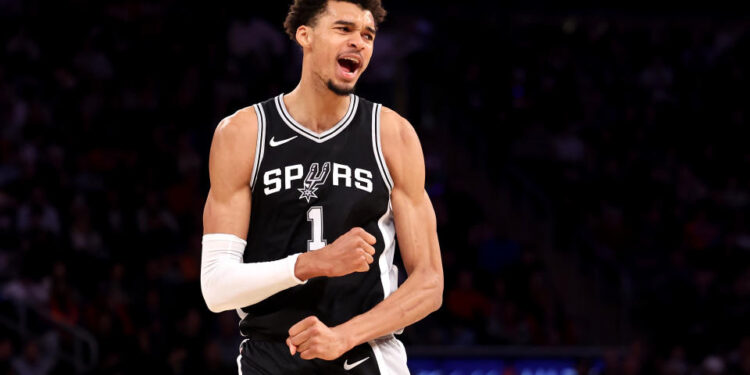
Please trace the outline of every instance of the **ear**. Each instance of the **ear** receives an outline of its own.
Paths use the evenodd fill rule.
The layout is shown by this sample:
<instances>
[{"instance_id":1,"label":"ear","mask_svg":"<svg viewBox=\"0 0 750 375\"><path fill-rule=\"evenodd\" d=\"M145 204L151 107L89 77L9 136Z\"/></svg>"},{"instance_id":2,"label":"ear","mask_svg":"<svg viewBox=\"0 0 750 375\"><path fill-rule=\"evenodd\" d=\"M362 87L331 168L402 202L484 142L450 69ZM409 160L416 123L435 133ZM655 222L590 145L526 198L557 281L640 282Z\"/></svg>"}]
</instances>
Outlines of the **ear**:
<instances>
[{"instance_id":1,"label":"ear","mask_svg":"<svg viewBox=\"0 0 750 375\"><path fill-rule=\"evenodd\" d=\"M296 39L299 44L304 48L309 47L312 41L312 28L306 25L302 25L297 28L296 34Z\"/></svg>"}]
</instances>

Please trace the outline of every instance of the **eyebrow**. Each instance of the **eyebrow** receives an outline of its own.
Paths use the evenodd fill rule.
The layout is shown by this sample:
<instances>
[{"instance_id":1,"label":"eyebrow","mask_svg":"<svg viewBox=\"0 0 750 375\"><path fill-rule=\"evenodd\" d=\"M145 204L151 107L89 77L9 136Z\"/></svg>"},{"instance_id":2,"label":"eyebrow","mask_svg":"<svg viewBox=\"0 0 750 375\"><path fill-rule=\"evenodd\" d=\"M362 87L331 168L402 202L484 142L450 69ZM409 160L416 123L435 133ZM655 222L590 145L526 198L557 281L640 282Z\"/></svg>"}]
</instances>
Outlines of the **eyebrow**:
<instances>
[{"instance_id":1,"label":"eyebrow","mask_svg":"<svg viewBox=\"0 0 750 375\"><path fill-rule=\"evenodd\" d=\"M334 22L334 24L343 25L353 27L357 25L354 22L342 20L338 20ZM376 29L373 28L369 26L364 27L369 31L374 34L376 34Z\"/></svg>"}]
</instances>

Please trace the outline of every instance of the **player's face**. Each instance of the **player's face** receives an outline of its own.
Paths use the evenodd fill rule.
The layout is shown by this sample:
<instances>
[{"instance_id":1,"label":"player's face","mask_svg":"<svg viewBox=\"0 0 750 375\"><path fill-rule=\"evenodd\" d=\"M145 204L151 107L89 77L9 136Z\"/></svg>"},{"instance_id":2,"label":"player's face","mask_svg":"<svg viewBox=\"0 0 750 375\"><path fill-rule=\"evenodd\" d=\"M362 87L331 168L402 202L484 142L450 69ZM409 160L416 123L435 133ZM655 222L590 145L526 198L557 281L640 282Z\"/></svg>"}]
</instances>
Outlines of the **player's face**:
<instances>
[{"instance_id":1,"label":"player's face","mask_svg":"<svg viewBox=\"0 0 750 375\"><path fill-rule=\"evenodd\" d=\"M370 11L364 10L355 4L343 1L336 1L330 0L327 6L327 10L320 15L312 32L312 36L308 51L314 71L332 91L339 95L347 95L353 92L358 79L367 66L371 57L376 33L374 19Z\"/></svg>"}]
</instances>

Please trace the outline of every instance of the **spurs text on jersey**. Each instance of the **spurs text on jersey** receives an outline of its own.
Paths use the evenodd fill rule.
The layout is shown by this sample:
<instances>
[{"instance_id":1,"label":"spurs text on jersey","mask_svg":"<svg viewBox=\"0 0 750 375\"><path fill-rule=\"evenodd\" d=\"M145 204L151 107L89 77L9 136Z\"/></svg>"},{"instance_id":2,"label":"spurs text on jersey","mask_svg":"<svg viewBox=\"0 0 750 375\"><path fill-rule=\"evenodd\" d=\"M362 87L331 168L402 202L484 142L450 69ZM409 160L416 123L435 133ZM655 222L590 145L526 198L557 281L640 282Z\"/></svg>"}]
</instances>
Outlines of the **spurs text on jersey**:
<instances>
[{"instance_id":1,"label":"spurs text on jersey","mask_svg":"<svg viewBox=\"0 0 750 375\"><path fill-rule=\"evenodd\" d=\"M321 164L313 163L308 167L306 176L304 166L300 163L266 171L263 176L264 194L269 195L285 190L296 188L300 193L299 199L305 199L309 202L313 198L317 198L316 193L319 187L325 185L329 180L330 174L330 183L334 186L341 186L349 188L355 188L370 193L372 192L372 174L369 170L358 168L353 168L345 164L326 162ZM297 181L301 182L302 187L296 187L300 185Z\"/></svg>"}]
</instances>

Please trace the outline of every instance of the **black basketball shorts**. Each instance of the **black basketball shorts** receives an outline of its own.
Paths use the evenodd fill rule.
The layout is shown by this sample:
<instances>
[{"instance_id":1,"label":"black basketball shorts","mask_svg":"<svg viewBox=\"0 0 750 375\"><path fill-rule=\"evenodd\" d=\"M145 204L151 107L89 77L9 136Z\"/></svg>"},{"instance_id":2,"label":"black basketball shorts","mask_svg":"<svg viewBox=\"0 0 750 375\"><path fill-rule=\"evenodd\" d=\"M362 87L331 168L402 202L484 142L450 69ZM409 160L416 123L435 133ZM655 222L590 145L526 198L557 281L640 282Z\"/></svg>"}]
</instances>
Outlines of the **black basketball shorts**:
<instances>
[{"instance_id":1,"label":"black basketball shorts","mask_svg":"<svg viewBox=\"0 0 750 375\"><path fill-rule=\"evenodd\" d=\"M409 371L406 364L406 354L403 344L391 334L357 346L347 352L337 359L329 361L319 359L307 360L300 358L299 353L291 357L288 346L284 342L257 340L250 338L244 340L240 346L240 353L237 359L238 371L240 375L330 375L341 374L364 375L408 375Z\"/></svg>"}]
</instances>

